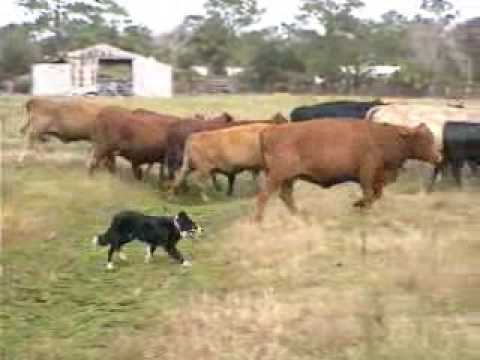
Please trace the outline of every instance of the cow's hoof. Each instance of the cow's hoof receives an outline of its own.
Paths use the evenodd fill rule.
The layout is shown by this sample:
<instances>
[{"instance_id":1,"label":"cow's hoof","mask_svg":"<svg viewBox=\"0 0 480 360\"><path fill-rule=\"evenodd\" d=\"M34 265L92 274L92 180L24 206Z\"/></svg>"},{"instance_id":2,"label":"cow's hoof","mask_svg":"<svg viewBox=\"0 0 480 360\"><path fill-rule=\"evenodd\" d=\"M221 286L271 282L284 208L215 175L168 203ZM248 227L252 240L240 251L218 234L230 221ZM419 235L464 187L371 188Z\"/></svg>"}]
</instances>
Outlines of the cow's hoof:
<instances>
[{"instance_id":1,"label":"cow's hoof","mask_svg":"<svg viewBox=\"0 0 480 360\"><path fill-rule=\"evenodd\" d=\"M354 201L353 207L360 208L365 208L366 206L366 204L364 200L359 200L355 202Z\"/></svg>"}]
</instances>

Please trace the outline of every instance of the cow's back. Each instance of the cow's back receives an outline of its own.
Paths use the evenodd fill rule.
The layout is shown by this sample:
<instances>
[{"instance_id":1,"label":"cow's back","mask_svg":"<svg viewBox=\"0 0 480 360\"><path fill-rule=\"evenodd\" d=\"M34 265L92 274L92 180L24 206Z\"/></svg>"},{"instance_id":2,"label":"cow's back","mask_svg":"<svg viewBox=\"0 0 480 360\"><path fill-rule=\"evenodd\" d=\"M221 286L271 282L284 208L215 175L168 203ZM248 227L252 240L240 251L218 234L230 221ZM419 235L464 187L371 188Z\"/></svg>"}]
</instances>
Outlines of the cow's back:
<instances>
[{"instance_id":1,"label":"cow's back","mask_svg":"<svg viewBox=\"0 0 480 360\"><path fill-rule=\"evenodd\" d=\"M44 128L47 133L55 133L61 139L66 141L73 140L87 140L91 139L95 121L98 114L106 105L82 99L57 100L53 100L45 98L34 98L27 102L26 106L34 126L38 128Z\"/></svg>"},{"instance_id":2,"label":"cow's back","mask_svg":"<svg viewBox=\"0 0 480 360\"><path fill-rule=\"evenodd\" d=\"M331 118L342 118L351 120L358 119L364 119L368 111L373 107L383 104L381 101L365 101L361 102L357 101L337 101L333 102L322 103L310 106L304 106L296 108L292 111L290 117L292 121L300 121L316 119Z\"/></svg>"},{"instance_id":3,"label":"cow's back","mask_svg":"<svg viewBox=\"0 0 480 360\"><path fill-rule=\"evenodd\" d=\"M444 126L447 121L456 122L479 122L480 118L480 109L466 109L444 106L421 105L413 104L393 104L391 105L381 106L371 109L368 115L369 119L375 122L382 123L387 123L397 125L412 127L424 123L430 128L434 135L436 147L442 150L444 141L443 138L443 130Z\"/></svg>"},{"instance_id":4,"label":"cow's back","mask_svg":"<svg viewBox=\"0 0 480 360\"><path fill-rule=\"evenodd\" d=\"M346 121L335 119L326 119L322 121L316 121L279 125L263 130L260 137L262 151L266 168L275 167L275 171L287 171L291 173L305 173L314 172L318 167L322 167L326 178L344 174L349 174L357 167L361 155L370 151L371 139L367 121Z\"/></svg>"},{"instance_id":5,"label":"cow's back","mask_svg":"<svg viewBox=\"0 0 480 360\"><path fill-rule=\"evenodd\" d=\"M261 131L275 125L262 123L239 126L193 134L188 141L191 145L191 155L195 162L207 162L214 168L219 168L226 171L231 171L243 169L256 169L261 167L263 162L260 145L260 135Z\"/></svg>"}]
</instances>

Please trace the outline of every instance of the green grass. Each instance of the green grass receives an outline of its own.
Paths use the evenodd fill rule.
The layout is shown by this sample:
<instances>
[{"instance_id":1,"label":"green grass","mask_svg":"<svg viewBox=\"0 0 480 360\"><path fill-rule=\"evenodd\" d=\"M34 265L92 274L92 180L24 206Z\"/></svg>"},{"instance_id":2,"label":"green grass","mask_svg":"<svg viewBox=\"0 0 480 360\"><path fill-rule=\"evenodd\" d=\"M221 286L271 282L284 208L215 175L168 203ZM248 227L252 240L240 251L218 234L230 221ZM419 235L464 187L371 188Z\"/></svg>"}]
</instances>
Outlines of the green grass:
<instances>
[{"instance_id":1,"label":"green grass","mask_svg":"<svg viewBox=\"0 0 480 360\"><path fill-rule=\"evenodd\" d=\"M304 184L296 185L295 196L306 217L292 218L276 198L268 205L265 223L259 228L248 223L254 206L254 187L248 174L241 178L234 199L210 189L211 202L203 203L195 191L171 199L153 175L143 182L134 181L129 168L122 167L114 177L100 170L93 178L87 176L84 161L87 145L50 143L47 159L30 158L23 167L14 162L22 141L17 131L25 119L21 105L26 98L0 97L0 118L2 122L2 230L0 317L1 331L0 352L2 360L77 359L129 360L134 359L338 359L347 360L388 359L478 359L480 355L480 281L478 262L480 251L478 215L480 200L477 183L469 181L464 192L446 186L428 196L422 192L422 171L403 174L399 181L387 189L383 198L368 212L357 211L350 206L359 195L358 187L348 185L326 190ZM194 261L190 270L175 265L160 250L151 264L143 264L143 247L136 242L126 246L127 262L117 260L114 272L105 270L106 249L93 249L91 237L106 227L114 213L125 208L140 210L150 214L172 214L183 208L208 230L197 242L182 241L179 248ZM139 106L179 114L228 111L237 117L264 118L282 109L285 115L292 106L319 101L315 96L224 96L182 97L165 100L141 99L105 100L134 108Z\"/></svg>"},{"instance_id":2,"label":"green grass","mask_svg":"<svg viewBox=\"0 0 480 360\"><path fill-rule=\"evenodd\" d=\"M216 230L242 212L244 200L228 201L220 194L214 205L193 204L186 206L170 201L151 184L132 182L127 175L120 179L103 174L90 179L86 177L85 169L69 165L39 164L21 168L10 166L4 167L4 220L3 239L5 246L2 256L3 269L2 316L3 333L2 338L3 353L10 359L30 359L33 354L28 351L54 339L59 354L66 354L73 359L95 359L98 351L109 344L109 338L121 329L122 333L134 333L143 329L152 317L156 317L168 308L179 306L194 294L215 287L215 279L221 275L221 269L213 262L209 261L214 254L210 244ZM91 243L91 237L106 228L114 212L125 208L136 209L152 214L174 214L183 208L208 230L207 235L194 244L189 241L180 242L180 249L195 261L193 270L185 269L173 264L160 249L152 265L143 263L144 248L135 243L126 247L128 262L117 262L117 269L111 272L105 269L106 249L95 250Z\"/></svg>"}]
</instances>

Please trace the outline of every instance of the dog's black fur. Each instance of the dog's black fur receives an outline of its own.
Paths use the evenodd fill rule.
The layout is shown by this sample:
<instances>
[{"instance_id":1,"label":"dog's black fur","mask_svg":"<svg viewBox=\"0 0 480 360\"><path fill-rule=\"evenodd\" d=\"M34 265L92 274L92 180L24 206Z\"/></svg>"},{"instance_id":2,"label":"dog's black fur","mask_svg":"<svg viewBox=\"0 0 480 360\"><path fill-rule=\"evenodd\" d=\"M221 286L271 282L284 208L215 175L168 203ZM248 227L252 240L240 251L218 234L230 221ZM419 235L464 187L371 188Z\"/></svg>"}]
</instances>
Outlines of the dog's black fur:
<instances>
[{"instance_id":1,"label":"dog's black fur","mask_svg":"<svg viewBox=\"0 0 480 360\"><path fill-rule=\"evenodd\" d=\"M200 232L201 228L182 210L177 216L149 216L136 211L123 211L118 213L114 216L110 225L106 232L98 235L94 238L94 242L101 246L109 246L107 264L110 269L114 266L112 260L114 252L120 252L123 245L137 239L148 246L147 260L152 256L157 247L163 247L167 254L181 264L189 264L180 252L176 247L177 242L183 237L189 236L193 237L195 233Z\"/></svg>"}]
</instances>

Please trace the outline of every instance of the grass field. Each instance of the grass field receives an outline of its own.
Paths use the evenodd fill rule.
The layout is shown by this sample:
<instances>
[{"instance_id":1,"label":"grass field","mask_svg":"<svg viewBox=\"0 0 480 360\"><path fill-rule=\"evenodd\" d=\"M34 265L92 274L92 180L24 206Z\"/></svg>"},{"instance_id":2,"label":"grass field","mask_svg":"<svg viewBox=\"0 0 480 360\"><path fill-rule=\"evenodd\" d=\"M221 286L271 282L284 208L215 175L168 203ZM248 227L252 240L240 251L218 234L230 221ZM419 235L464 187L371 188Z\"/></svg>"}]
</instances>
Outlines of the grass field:
<instances>
[{"instance_id":1,"label":"grass field","mask_svg":"<svg viewBox=\"0 0 480 360\"><path fill-rule=\"evenodd\" d=\"M254 188L249 175L242 177L233 200L211 190L209 203L203 203L197 192L170 199L154 175L142 182L135 182L127 167L114 176L101 171L90 179L85 171L86 144L48 143L44 157L29 157L22 167L15 160L22 143L18 130L25 119L22 106L26 98L0 97L0 117L2 124L2 232L0 316L0 358L10 360L93 359L116 360L149 359L273 359L278 360L463 359L480 359L480 181L471 178L462 192L446 184L427 196L419 172L411 171L387 189L383 198L368 212L355 211L350 204L361 194L356 185L344 185L327 190L299 182L294 195L306 216L292 219L276 198L268 207L264 224L258 228L249 222L254 206ZM105 270L106 249L94 250L90 241L93 235L104 229L115 212L128 207L152 214L170 214L184 208L208 230L197 242L181 241L180 248L194 263L189 270L174 264L160 251L151 264L143 264L143 247L135 242L126 247L127 262L118 262L115 271ZM180 97L168 100L107 100L130 108L139 106L179 114L231 112L236 117L263 119L280 110L286 115L293 106L325 100L315 97L278 95L270 96L242 96Z\"/></svg>"}]
</instances>

